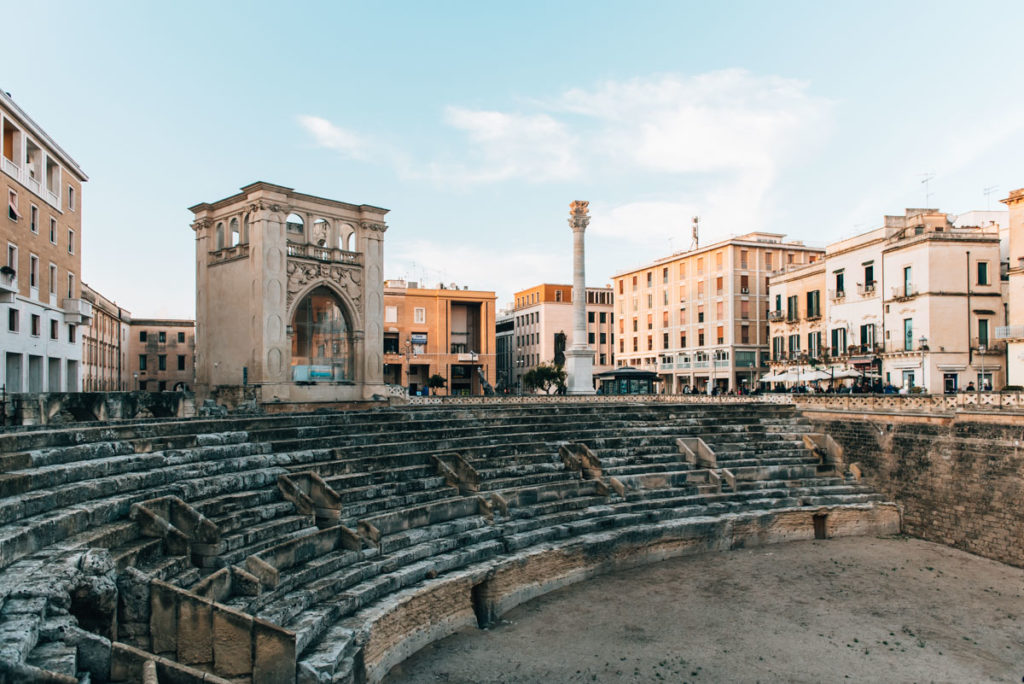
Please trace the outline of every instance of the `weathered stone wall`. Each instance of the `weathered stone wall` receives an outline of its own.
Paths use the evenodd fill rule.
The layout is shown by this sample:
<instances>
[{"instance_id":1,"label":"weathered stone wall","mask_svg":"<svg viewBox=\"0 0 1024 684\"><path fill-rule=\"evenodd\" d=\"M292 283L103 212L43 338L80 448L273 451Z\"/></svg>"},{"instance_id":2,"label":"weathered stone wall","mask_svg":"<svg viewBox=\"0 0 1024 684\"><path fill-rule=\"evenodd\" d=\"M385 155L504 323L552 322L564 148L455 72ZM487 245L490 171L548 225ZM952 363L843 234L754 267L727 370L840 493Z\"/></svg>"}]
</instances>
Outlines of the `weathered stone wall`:
<instances>
[{"instance_id":1,"label":"weathered stone wall","mask_svg":"<svg viewBox=\"0 0 1024 684\"><path fill-rule=\"evenodd\" d=\"M847 463L859 463L865 481L904 508L904 530L909 534L1024 568L1024 436L1024 415L958 412L951 414L864 413L805 410L805 414L819 430L830 434L844 449Z\"/></svg>"}]
</instances>

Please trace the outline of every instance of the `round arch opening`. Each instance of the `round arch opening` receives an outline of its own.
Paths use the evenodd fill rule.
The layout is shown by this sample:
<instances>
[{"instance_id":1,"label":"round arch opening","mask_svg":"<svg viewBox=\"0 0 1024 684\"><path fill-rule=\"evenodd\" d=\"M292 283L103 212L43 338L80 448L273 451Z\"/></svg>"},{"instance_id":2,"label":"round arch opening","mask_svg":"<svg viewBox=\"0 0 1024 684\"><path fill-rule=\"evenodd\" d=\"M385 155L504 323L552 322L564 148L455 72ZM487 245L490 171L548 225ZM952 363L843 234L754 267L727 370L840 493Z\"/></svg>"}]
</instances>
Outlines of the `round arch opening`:
<instances>
[{"instance_id":1,"label":"round arch opening","mask_svg":"<svg viewBox=\"0 0 1024 684\"><path fill-rule=\"evenodd\" d=\"M293 331L291 361L293 380L297 382L339 382L352 380L354 363L352 334L345 307L339 297L327 287L321 286L314 289L299 302L293 314L291 324Z\"/></svg>"}]
</instances>

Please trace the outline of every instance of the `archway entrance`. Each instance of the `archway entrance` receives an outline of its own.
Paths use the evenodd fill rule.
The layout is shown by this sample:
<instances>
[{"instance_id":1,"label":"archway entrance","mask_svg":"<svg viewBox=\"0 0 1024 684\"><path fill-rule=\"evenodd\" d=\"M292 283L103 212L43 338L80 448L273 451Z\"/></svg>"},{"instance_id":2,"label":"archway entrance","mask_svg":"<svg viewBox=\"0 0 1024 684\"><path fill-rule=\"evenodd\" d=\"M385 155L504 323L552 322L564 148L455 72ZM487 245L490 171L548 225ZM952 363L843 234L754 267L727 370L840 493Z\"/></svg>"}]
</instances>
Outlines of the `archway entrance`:
<instances>
[{"instance_id":1,"label":"archway entrance","mask_svg":"<svg viewBox=\"0 0 1024 684\"><path fill-rule=\"evenodd\" d=\"M293 380L297 382L336 382L353 380L353 362L351 329L346 318L344 306L338 297L328 288L322 286L316 288L300 301L295 310L291 324L293 330L291 359Z\"/></svg>"}]
</instances>

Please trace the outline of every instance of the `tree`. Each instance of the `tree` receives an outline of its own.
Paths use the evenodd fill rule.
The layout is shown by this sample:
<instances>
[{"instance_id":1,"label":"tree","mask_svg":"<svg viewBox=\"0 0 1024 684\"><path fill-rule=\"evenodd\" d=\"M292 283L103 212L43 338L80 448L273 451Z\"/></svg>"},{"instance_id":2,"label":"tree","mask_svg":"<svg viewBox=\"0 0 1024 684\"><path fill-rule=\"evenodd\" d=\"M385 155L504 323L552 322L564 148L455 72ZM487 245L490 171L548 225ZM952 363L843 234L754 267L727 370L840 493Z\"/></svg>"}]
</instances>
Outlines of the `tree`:
<instances>
[{"instance_id":1,"label":"tree","mask_svg":"<svg viewBox=\"0 0 1024 684\"><path fill-rule=\"evenodd\" d=\"M445 378L439 374L435 374L429 377L427 383L428 387L436 394L437 389L446 387L446 378Z\"/></svg>"},{"instance_id":2,"label":"tree","mask_svg":"<svg viewBox=\"0 0 1024 684\"><path fill-rule=\"evenodd\" d=\"M542 363L528 371L522 377L523 384L527 389L538 390L545 394L551 394L553 390L565 390L567 376L565 370L559 365Z\"/></svg>"}]
</instances>

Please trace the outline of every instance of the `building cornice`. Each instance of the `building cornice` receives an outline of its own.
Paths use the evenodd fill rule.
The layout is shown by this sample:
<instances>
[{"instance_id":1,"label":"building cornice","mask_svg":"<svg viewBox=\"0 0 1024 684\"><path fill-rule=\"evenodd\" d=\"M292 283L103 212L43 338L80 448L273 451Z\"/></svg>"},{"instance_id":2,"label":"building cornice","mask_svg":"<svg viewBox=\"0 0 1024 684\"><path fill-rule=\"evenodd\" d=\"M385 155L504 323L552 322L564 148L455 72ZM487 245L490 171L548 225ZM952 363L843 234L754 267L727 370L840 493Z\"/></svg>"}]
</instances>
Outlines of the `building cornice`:
<instances>
[{"instance_id":1,"label":"building cornice","mask_svg":"<svg viewBox=\"0 0 1024 684\"><path fill-rule=\"evenodd\" d=\"M286 198L299 201L309 201L361 214L381 216L390 213L388 209L366 204L357 205L336 200L298 192L291 188L262 181L257 181L240 188L241 192L211 203L203 202L188 208L195 214L220 210L248 200L254 193L264 191L282 195Z\"/></svg>"},{"instance_id":2,"label":"building cornice","mask_svg":"<svg viewBox=\"0 0 1024 684\"><path fill-rule=\"evenodd\" d=\"M39 126L28 114L24 112L4 90L0 89L0 100L7 109L13 113L14 117L40 141L50 149L64 164L67 168L77 176L80 182L88 181L88 177L76 161Z\"/></svg>"}]
</instances>

